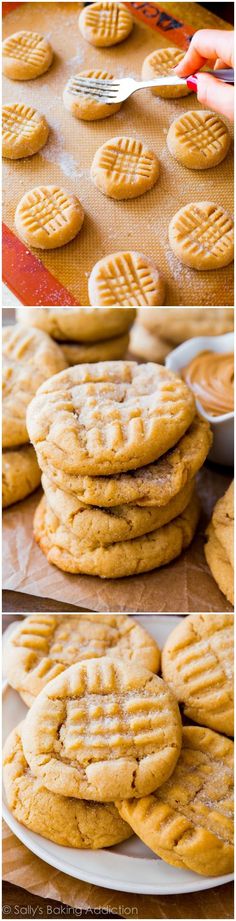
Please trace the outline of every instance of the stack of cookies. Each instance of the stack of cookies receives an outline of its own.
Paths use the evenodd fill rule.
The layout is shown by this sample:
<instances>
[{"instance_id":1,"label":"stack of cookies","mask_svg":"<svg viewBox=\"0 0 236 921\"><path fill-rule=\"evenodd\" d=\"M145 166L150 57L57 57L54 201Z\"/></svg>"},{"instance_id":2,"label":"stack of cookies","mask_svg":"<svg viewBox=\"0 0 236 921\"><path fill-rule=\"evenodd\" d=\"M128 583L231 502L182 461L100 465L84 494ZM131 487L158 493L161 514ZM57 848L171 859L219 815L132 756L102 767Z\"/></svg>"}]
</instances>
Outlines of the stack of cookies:
<instances>
[{"instance_id":1,"label":"stack of cookies","mask_svg":"<svg viewBox=\"0 0 236 921\"><path fill-rule=\"evenodd\" d=\"M212 437L208 423L196 416L194 397L183 380L168 370L152 363L143 365L133 362L121 361L81 365L68 369L40 387L28 410L27 419L28 430L43 474L42 482L45 494L36 512L34 527L35 538L51 563L68 572L95 575L105 578L121 577L148 571L171 561L191 542L198 522L199 507L195 492L195 475L204 462L210 448Z\"/></svg>"},{"instance_id":2,"label":"stack of cookies","mask_svg":"<svg viewBox=\"0 0 236 921\"><path fill-rule=\"evenodd\" d=\"M205 546L205 555L213 576L221 590L231 604L234 604L234 484L233 480L228 489L223 496L219 499L214 508L212 518L206 532L207 538L207 542Z\"/></svg>"},{"instance_id":3,"label":"stack of cookies","mask_svg":"<svg viewBox=\"0 0 236 921\"><path fill-rule=\"evenodd\" d=\"M136 321L131 331L130 344L130 351L132 356L142 359L164 363L166 357L171 350L183 342L195 336L220 335L233 330L234 316L233 308L211 308L207 310L203 308L140 308Z\"/></svg>"},{"instance_id":4,"label":"stack of cookies","mask_svg":"<svg viewBox=\"0 0 236 921\"><path fill-rule=\"evenodd\" d=\"M76 615L34 615L27 618L10 639L6 657L8 680L31 706L25 719L10 735L5 744L3 755L3 775L8 806L18 821L33 831L61 845L94 849L117 844L135 832L148 847L169 864L208 876L222 875L233 871L233 742L229 737L233 735L233 615L191 615L180 622L167 639L162 655L162 679L156 674L160 664L160 650L146 631L127 615ZM182 726L179 704L192 725Z\"/></svg>"},{"instance_id":5,"label":"stack of cookies","mask_svg":"<svg viewBox=\"0 0 236 921\"><path fill-rule=\"evenodd\" d=\"M54 340L58 341L66 362L70 366L82 363L121 359L126 354L129 344L129 330L135 318L136 312L133 308L122 309L108 308L18 308L17 313L19 320L27 325L38 327L48 333Z\"/></svg>"},{"instance_id":6,"label":"stack of cookies","mask_svg":"<svg viewBox=\"0 0 236 921\"><path fill-rule=\"evenodd\" d=\"M28 404L42 382L63 369L67 367L67 363L59 347L50 338L47 334L39 330L18 324L14 326L5 327L3 331L3 433L2 437L3 453L2 461L3 483L3 506L5 507L24 498L32 492L40 483L41 473L33 446L29 444L29 438L26 426L26 412Z\"/></svg>"}]
</instances>

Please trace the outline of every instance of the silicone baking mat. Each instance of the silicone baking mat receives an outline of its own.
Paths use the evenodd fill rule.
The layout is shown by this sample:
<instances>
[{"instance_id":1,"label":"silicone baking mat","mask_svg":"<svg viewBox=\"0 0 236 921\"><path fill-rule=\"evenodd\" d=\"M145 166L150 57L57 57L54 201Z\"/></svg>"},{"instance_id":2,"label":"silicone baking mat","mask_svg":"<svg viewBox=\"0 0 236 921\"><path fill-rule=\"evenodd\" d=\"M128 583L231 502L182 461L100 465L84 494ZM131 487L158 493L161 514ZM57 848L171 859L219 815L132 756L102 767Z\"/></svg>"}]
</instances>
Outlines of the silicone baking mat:
<instances>
[{"instance_id":1,"label":"silicone baking mat","mask_svg":"<svg viewBox=\"0 0 236 921\"><path fill-rule=\"evenodd\" d=\"M173 215L184 203L206 199L220 203L231 212L233 204L233 161L232 150L222 164L213 170L193 171L185 169L172 158L166 146L168 128L175 117L191 108L200 108L194 93L177 101L152 97L150 91L139 92L129 99L117 114L97 122L84 122L74 119L64 107L62 100L63 89L70 75L87 68L105 68L118 77L129 75L139 78L143 60L154 48L176 44L185 50L194 31L200 27L230 28L227 24L195 3L126 3L134 16L134 28L129 38L119 45L106 49L94 48L83 39L78 27L78 15L83 4L66 2L4 3L3 37L22 29L38 31L48 36L54 48L54 62L48 73L34 81L16 82L4 78L4 102L18 101L33 105L46 116L50 127L49 141L40 154L18 161L4 161L4 203L3 270L4 280L24 305L88 305L88 277L95 262L106 254L122 249L138 250L151 257L163 272L167 282L166 305L233 305L233 265L214 272L197 272L182 265L173 254L168 244L168 224ZM14 233L14 213L18 202L26 190L38 185L56 183L79 195L85 211L84 225L76 239L66 246L50 252L29 251ZM90 178L90 167L95 151L105 140L117 135L130 135L141 139L156 152L161 162L160 178L152 191L134 200L116 202L103 196L95 187Z\"/></svg>"}]
</instances>

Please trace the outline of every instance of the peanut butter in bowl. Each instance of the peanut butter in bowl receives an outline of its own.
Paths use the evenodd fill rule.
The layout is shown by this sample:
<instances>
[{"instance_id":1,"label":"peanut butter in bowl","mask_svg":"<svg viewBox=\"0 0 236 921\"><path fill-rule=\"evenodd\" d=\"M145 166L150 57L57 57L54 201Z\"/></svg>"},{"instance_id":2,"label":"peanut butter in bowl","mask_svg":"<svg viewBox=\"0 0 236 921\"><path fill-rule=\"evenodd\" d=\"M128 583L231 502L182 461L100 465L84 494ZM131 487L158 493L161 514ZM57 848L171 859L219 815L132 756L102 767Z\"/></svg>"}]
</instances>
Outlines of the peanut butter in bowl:
<instances>
[{"instance_id":1,"label":"peanut butter in bowl","mask_svg":"<svg viewBox=\"0 0 236 921\"><path fill-rule=\"evenodd\" d=\"M222 353L216 352L212 350L204 350L195 355L192 359L186 366L182 368L182 376L189 387L194 393L195 397L205 412L214 417L228 414L233 412L234 406L234 357L232 352Z\"/></svg>"}]
</instances>

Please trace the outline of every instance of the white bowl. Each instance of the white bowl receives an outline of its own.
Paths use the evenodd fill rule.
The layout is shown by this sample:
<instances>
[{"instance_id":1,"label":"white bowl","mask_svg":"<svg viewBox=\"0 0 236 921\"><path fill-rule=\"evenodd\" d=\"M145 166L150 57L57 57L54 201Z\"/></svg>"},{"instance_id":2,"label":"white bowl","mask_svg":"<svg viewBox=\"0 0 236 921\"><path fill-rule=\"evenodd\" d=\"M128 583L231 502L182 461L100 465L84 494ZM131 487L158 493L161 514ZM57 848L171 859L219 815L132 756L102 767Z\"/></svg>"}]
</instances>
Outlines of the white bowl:
<instances>
[{"instance_id":1,"label":"white bowl","mask_svg":"<svg viewBox=\"0 0 236 921\"><path fill-rule=\"evenodd\" d=\"M220 353L234 352L234 333L231 332L226 334L218 336L205 336L193 338L186 341L169 353L165 361L167 367L177 373L181 374L182 369L199 353L206 350L211 350ZM197 399L196 404L199 413L210 422L214 438L212 447L208 456L211 461L228 466L233 466L234 462L234 413L232 412L223 414L216 417L208 414Z\"/></svg>"}]
</instances>

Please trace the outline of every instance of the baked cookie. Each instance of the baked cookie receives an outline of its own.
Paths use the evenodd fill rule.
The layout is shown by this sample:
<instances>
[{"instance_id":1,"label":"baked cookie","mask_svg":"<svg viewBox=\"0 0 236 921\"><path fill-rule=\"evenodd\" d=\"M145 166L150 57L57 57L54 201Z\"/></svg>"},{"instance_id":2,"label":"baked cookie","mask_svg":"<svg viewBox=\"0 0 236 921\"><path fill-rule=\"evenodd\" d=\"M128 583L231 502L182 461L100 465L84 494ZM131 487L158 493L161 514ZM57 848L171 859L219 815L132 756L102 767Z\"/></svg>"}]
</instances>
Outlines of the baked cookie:
<instances>
[{"instance_id":1,"label":"baked cookie","mask_svg":"<svg viewBox=\"0 0 236 921\"><path fill-rule=\"evenodd\" d=\"M190 870L203 875L215 876L232 873L234 862L233 835L233 757L234 749L233 742L209 729L184 725L182 750L174 771L169 779L151 795L138 800L130 799L117 804L122 817L128 821L133 829L149 848L170 865Z\"/></svg>"},{"instance_id":2,"label":"baked cookie","mask_svg":"<svg viewBox=\"0 0 236 921\"><path fill-rule=\"evenodd\" d=\"M120 110L122 103L105 103L101 95L96 94L96 87L89 93L87 89L84 91L83 84L80 79L86 78L90 80L109 81L114 80L113 75L107 71L99 70L92 70L91 69L81 71L70 77L63 92L63 101L65 106L75 118L81 119L87 121L102 119L111 115Z\"/></svg>"},{"instance_id":3,"label":"baked cookie","mask_svg":"<svg viewBox=\"0 0 236 921\"><path fill-rule=\"evenodd\" d=\"M41 478L41 473L33 446L25 444L17 449L3 451L2 458L2 503L4 508L23 499L30 494L39 486Z\"/></svg>"},{"instance_id":4,"label":"baked cookie","mask_svg":"<svg viewBox=\"0 0 236 921\"><path fill-rule=\"evenodd\" d=\"M91 167L91 177L95 185L104 195L118 200L135 198L143 194L153 187L159 177L159 161L155 153L144 145L141 140L131 137L113 137L105 142L96 152Z\"/></svg>"},{"instance_id":5,"label":"baked cookie","mask_svg":"<svg viewBox=\"0 0 236 921\"><path fill-rule=\"evenodd\" d=\"M172 343L179 344L188 339L197 336L220 335L232 331L234 327L234 308L204 308L167 308L155 310L147 309L140 309L139 315L142 325L150 331L162 338L168 337Z\"/></svg>"},{"instance_id":6,"label":"baked cookie","mask_svg":"<svg viewBox=\"0 0 236 921\"><path fill-rule=\"evenodd\" d=\"M138 305L143 304L155 305L163 303L165 296L165 284L164 280L155 264L144 255L134 251L121 251L104 257L95 264L90 275L88 285L90 304L99 305L115 304L117 306L128 304Z\"/></svg>"},{"instance_id":7,"label":"baked cookie","mask_svg":"<svg viewBox=\"0 0 236 921\"><path fill-rule=\"evenodd\" d=\"M5 742L3 753L3 777L8 806L17 821L24 825L32 831L58 844L66 847L94 849L111 846L125 840L131 836L132 830L121 818L117 809L113 804L96 803L80 800L51 792L42 784L42 780L32 774L24 755L21 737L22 723L12 731Z\"/></svg>"},{"instance_id":8,"label":"baked cookie","mask_svg":"<svg viewBox=\"0 0 236 921\"><path fill-rule=\"evenodd\" d=\"M153 790L172 774L181 749L181 723L178 706L172 692L159 677L140 665L100 658L77 663L51 681L36 699L28 713L22 728L22 738L24 753L33 773L53 792L90 800L107 802L132 796L138 797Z\"/></svg>"},{"instance_id":9,"label":"baked cookie","mask_svg":"<svg viewBox=\"0 0 236 921\"><path fill-rule=\"evenodd\" d=\"M79 27L83 36L88 42L97 47L108 47L121 42L128 37L133 27L133 21L132 16L128 10L124 5L108 0L108 2L97 2L84 8L80 14L79 19Z\"/></svg>"},{"instance_id":10,"label":"baked cookie","mask_svg":"<svg viewBox=\"0 0 236 921\"><path fill-rule=\"evenodd\" d=\"M214 508L212 518L212 524L217 536L225 551L227 557L233 568L234 566L234 481L232 481L230 485L222 497L217 502Z\"/></svg>"},{"instance_id":11,"label":"baked cookie","mask_svg":"<svg viewBox=\"0 0 236 921\"><path fill-rule=\"evenodd\" d=\"M30 406L27 421L30 438L35 447L41 469L51 465L60 468L67 474L98 475L109 475L132 469L157 459L175 444L191 423L195 414L195 404L193 396L183 380L165 368L151 363L144 365L126 361L80 365L70 368L42 386Z\"/></svg>"},{"instance_id":12,"label":"baked cookie","mask_svg":"<svg viewBox=\"0 0 236 921\"><path fill-rule=\"evenodd\" d=\"M129 345L129 335L127 334L110 339L100 341L96 343L68 342L61 342L60 346L66 361L69 366L79 364L121 359L125 356Z\"/></svg>"},{"instance_id":13,"label":"baked cookie","mask_svg":"<svg viewBox=\"0 0 236 921\"><path fill-rule=\"evenodd\" d=\"M207 529L206 533L208 540L204 548L206 559L212 574L221 591L232 605L234 604L234 570L222 544L217 536L217 534L212 524L210 523Z\"/></svg>"},{"instance_id":14,"label":"baked cookie","mask_svg":"<svg viewBox=\"0 0 236 921\"><path fill-rule=\"evenodd\" d=\"M163 365L167 354L172 350L172 344L161 338L153 334L146 328L142 325L138 319L135 323L131 331L129 349L132 356L139 359L143 359L149 361L154 361Z\"/></svg>"},{"instance_id":15,"label":"baked cookie","mask_svg":"<svg viewBox=\"0 0 236 921\"><path fill-rule=\"evenodd\" d=\"M119 310L106 308L99 310L87 307L89 308L17 308L17 317L23 323L36 326L42 329L57 340L69 340L81 343L91 343L101 341L122 335L128 331L134 320L137 312L133 308L127 309L124 308Z\"/></svg>"},{"instance_id":16,"label":"baked cookie","mask_svg":"<svg viewBox=\"0 0 236 921\"><path fill-rule=\"evenodd\" d=\"M81 502L91 505L103 507L111 507L123 504L134 504L140 506L157 506L161 507L171 501L176 494L192 479L203 464L211 447L213 438L209 423L197 415L186 433L177 444L155 463L118 475L92 477L84 476L68 475L58 467L45 464L45 472L50 480L58 487L74 494Z\"/></svg>"},{"instance_id":17,"label":"baked cookie","mask_svg":"<svg viewBox=\"0 0 236 921\"><path fill-rule=\"evenodd\" d=\"M165 565L180 555L183 550L188 547L192 540L196 529L199 517L199 504L194 494L181 515L174 519L168 524L140 537L111 544L107 546L95 546L87 547L68 529L58 519L47 504L44 497L41 501L34 516L34 533L35 539L49 561L63 571L97 576L110 579L140 574Z\"/></svg>"},{"instance_id":18,"label":"baked cookie","mask_svg":"<svg viewBox=\"0 0 236 921\"><path fill-rule=\"evenodd\" d=\"M233 735L234 728L233 705L233 616L229 614L208 614L193 614L184 619L170 634L163 649L162 658L162 668L163 676L172 689L177 699L182 705L184 714L190 719L200 724L228 735Z\"/></svg>"},{"instance_id":19,"label":"baked cookie","mask_svg":"<svg viewBox=\"0 0 236 921\"><path fill-rule=\"evenodd\" d=\"M48 504L60 522L76 536L83 546L89 548L101 545L109 545L117 542L129 540L146 534L165 525L182 513L190 501L194 488L194 480L190 480L172 500L163 507L142 507L129 504L108 509L97 508L82 503L73 495L58 488L49 480L47 476L43 474L42 483Z\"/></svg>"},{"instance_id":20,"label":"baked cookie","mask_svg":"<svg viewBox=\"0 0 236 921\"><path fill-rule=\"evenodd\" d=\"M174 46L173 47L161 48L151 52L144 60L142 68L142 80L154 80L159 77L165 76L171 74L172 70L177 66L184 57L184 53ZM183 85L171 86L154 87L150 90L154 96L160 96L166 98L178 98L187 95L191 92L187 86Z\"/></svg>"},{"instance_id":21,"label":"baked cookie","mask_svg":"<svg viewBox=\"0 0 236 921\"><path fill-rule=\"evenodd\" d=\"M2 443L4 448L19 446L29 441L28 431L26 425L26 409L36 391L42 382L66 367L66 362L59 346L51 340L47 334L38 329L28 328L19 323L13 326L5 327L2 334L3 350L3 403L2 420L3 426Z\"/></svg>"},{"instance_id":22,"label":"baked cookie","mask_svg":"<svg viewBox=\"0 0 236 921\"><path fill-rule=\"evenodd\" d=\"M233 259L234 254L233 231L233 220L231 216L222 206L210 201L197 201L183 206L173 217L169 226L169 242L174 253L182 263L198 270L214 270L229 264Z\"/></svg>"},{"instance_id":23,"label":"baked cookie","mask_svg":"<svg viewBox=\"0 0 236 921\"><path fill-rule=\"evenodd\" d=\"M34 155L45 145L48 138L49 128L45 117L32 107L21 103L12 103L3 106L2 113L2 157L10 159L18 159Z\"/></svg>"},{"instance_id":24,"label":"baked cookie","mask_svg":"<svg viewBox=\"0 0 236 921\"><path fill-rule=\"evenodd\" d=\"M15 213L15 225L20 237L29 245L41 249L53 249L64 245L72 240L78 233L83 223L84 213L82 206L77 196L68 194L64 189L54 185L39 186L26 193L19 202Z\"/></svg>"},{"instance_id":25,"label":"baked cookie","mask_svg":"<svg viewBox=\"0 0 236 921\"><path fill-rule=\"evenodd\" d=\"M226 124L222 118L217 114L211 111L203 110L193 110L184 113L173 121L170 127L167 137L167 145L171 154L184 166L190 169L205 169L218 165L225 157L229 149L230 143L230 135Z\"/></svg>"},{"instance_id":26,"label":"baked cookie","mask_svg":"<svg viewBox=\"0 0 236 921\"><path fill-rule=\"evenodd\" d=\"M42 35L36 32L26 31L22 30L11 35L4 40L3 45L3 71L4 75L13 80L30 80L40 76L48 70L52 62L53 56L53 50L48 40Z\"/></svg>"},{"instance_id":27,"label":"baked cookie","mask_svg":"<svg viewBox=\"0 0 236 921\"><path fill-rule=\"evenodd\" d=\"M213 576L218 584L220 589L232 605L234 602L234 486L233 481L224 495L215 505L211 521L207 528L206 533L208 539L205 548L205 555Z\"/></svg>"},{"instance_id":28,"label":"baked cookie","mask_svg":"<svg viewBox=\"0 0 236 921\"><path fill-rule=\"evenodd\" d=\"M154 672L158 671L160 663L160 651L155 641L146 630L133 619L125 615L98 614L60 615L29 615L16 629L9 639L4 657L7 679L10 685L19 692L27 706L31 706L35 698L51 680L70 666L82 660L107 656L125 660L126 662L139 664L141 659L144 666Z\"/></svg>"}]
</instances>

